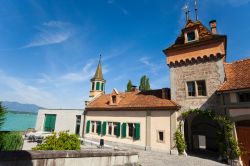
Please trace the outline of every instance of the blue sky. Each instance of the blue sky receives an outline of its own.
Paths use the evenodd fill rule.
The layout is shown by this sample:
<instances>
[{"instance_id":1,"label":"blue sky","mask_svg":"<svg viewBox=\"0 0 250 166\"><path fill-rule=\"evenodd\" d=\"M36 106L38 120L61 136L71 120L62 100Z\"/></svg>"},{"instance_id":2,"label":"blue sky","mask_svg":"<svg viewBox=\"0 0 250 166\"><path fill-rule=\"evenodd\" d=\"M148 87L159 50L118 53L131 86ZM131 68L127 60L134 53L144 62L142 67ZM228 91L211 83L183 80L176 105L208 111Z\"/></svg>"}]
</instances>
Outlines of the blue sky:
<instances>
[{"instance_id":1,"label":"blue sky","mask_svg":"<svg viewBox=\"0 0 250 166\"><path fill-rule=\"evenodd\" d=\"M193 0L143 0L139 1L131 0L62 0L58 1L52 0L0 0L0 100L17 101L24 103L31 103L50 108L82 108L89 94L90 83L89 81L95 71L100 53L102 53L104 76L107 81L106 88L108 94L113 87L124 92L128 79L132 80L133 84L138 85L140 77L145 74L150 78L151 88L169 87L169 70L165 62L165 58L162 50L174 42L185 22L184 15L182 11L184 4L189 2L192 9ZM228 35L228 53L227 58L228 62L250 57L249 41L250 37L250 0L199 0L199 18L207 27L209 20L216 19L219 33Z\"/></svg>"}]
</instances>

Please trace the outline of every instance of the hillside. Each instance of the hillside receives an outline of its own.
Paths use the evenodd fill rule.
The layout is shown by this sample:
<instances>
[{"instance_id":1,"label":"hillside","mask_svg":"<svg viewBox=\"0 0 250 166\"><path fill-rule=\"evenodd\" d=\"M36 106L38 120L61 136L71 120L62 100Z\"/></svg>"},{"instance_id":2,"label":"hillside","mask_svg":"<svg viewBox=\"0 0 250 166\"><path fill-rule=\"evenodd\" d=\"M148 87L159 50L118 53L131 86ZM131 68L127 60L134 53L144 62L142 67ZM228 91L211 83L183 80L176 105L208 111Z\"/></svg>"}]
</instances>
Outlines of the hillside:
<instances>
[{"instance_id":1,"label":"hillside","mask_svg":"<svg viewBox=\"0 0 250 166\"><path fill-rule=\"evenodd\" d=\"M16 102L4 101L2 101L3 106L7 108L8 111L20 112L24 112L37 113L40 108L43 108L34 104L24 104Z\"/></svg>"}]
</instances>

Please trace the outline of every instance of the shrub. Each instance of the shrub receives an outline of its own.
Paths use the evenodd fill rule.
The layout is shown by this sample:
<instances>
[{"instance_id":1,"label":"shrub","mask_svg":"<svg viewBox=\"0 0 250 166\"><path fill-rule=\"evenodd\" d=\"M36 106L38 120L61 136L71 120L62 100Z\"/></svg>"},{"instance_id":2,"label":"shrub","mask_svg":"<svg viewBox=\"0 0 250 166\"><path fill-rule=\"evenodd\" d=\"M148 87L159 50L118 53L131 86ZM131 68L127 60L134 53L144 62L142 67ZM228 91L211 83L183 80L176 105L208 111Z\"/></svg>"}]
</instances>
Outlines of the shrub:
<instances>
[{"instance_id":1,"label":"shrub","mask_svg":"<svg viewBox=\"0 0 250 166\"><path fill-rule=\"evenodd\" d=\"M183 135L180 130L180 127L176 130L175 135L175 140L177 149L179 153L179 154L183 154L186 148L185 140L184 139Z\"/></svg>"},{"instance_id":2,"label":"shrub","mask_svg":"<svg viewBox=\"0 0 250 166\"><path fill-rule=\"evenodd\" d=\"M80 150L80 142L77 136L78 135L73 134L69 134L67 130L66 132L53 133L53 135L46 137L44 142L36 147L34 148L31 149L33 150Z\"/></svg>"},{"instance_id":3,"label":"shrub","mask_svg":"<svg viewBox=\"0 0 250 166\"><path fill-rule=\"evenodd\" d=\"M23 139L21 134L17 132L9 132L11 133L7 133L1 134L1 138L0 147L1 151L9 151L22 150L23 143Z\"/></svg>"}]
</instances>

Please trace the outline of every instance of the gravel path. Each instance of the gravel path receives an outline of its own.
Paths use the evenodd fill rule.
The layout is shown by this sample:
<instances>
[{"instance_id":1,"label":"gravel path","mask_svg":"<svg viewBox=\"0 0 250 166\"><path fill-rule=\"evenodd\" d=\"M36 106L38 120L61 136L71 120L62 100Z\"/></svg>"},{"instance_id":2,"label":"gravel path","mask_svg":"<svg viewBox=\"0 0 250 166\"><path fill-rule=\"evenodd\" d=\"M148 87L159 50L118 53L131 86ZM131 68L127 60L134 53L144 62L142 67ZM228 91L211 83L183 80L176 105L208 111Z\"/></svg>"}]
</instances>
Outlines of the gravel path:
<instances>
[{"instance_id":1,"label":"gravel path","mask_svg":"<svg viewBox=\"0 0 250 166\"><path fill-rule=\"evenodd\" d=\"M178 156L170 155L166 153L159 152L143 151L139 151L139 164L143 166L185 166L224 166L226 165L209 159L205 159L197 157L191 156L186 156L188 157L182 156Z\"/></svg>"}]
</instances>

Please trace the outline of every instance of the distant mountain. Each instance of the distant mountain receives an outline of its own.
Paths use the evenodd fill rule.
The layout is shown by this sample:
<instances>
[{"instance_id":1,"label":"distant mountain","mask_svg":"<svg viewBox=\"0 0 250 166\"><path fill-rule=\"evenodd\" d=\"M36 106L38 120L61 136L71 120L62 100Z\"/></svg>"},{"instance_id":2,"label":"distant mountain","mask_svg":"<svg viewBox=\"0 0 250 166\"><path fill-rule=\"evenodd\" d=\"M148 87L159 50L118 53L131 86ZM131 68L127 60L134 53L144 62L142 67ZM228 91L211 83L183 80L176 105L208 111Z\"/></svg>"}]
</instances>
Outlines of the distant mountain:
<instances>
[{"instance_id":1,"label":"distant mountain","mask_svg":"<svg viewBox=\"0 0 250 166\"><path fill-rule=\"evenodd\" d=\"M7 108L8 111L23 112L37 113L39 109L43 108L34 104L24 104L16 102L4 101L2 101L3 106Z\"/></svg>"}]
</instances>

